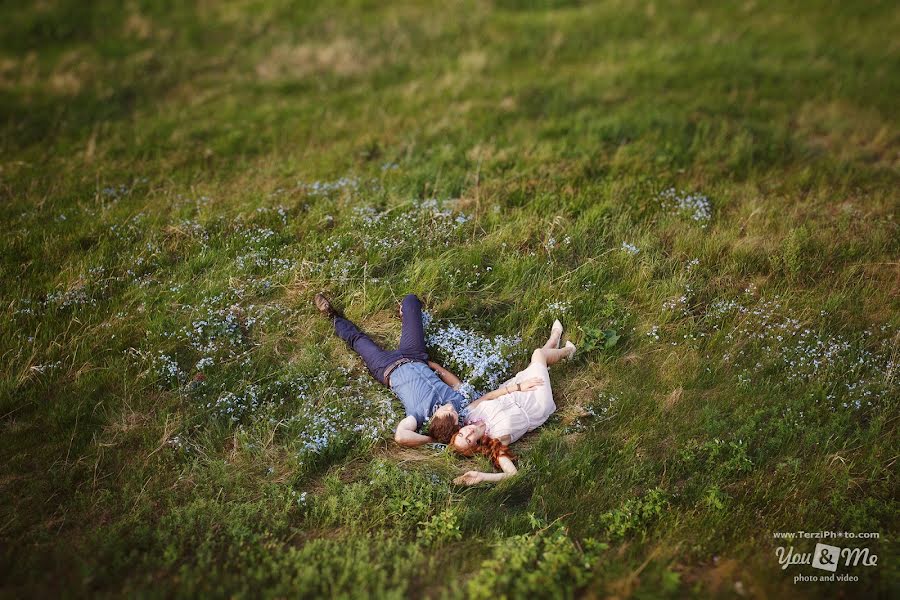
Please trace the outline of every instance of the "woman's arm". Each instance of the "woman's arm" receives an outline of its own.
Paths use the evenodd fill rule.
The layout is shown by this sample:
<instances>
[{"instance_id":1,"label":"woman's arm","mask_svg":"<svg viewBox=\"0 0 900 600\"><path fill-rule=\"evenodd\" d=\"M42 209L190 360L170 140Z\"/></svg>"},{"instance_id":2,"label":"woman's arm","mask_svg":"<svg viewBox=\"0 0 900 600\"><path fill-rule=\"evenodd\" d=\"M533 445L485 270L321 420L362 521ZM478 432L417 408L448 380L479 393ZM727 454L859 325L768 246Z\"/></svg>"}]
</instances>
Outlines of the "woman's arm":
<instances>
[{"instance_id":1,"label":"woman's arm","mask_svg":"<svg viewBox=\"0 0 900 600\"><path fill-rule=\"evenodd\" d=\"M528 391L544 385L543 378L537 377L533 377L519 384L510 384L504 385L497 389L487 393L471 403L468 408L472 409L483 401L490 401L510 393L518 391Z\"/></svg>"},{"instance_id":2,"label":"woman's arm","mask_svg":"<svg viewBox=\"0 0 900 600\"><path fill-rule=\"evenodd\" d=\"M428 361L429 367L449 386L455 390L458 389L462 382L456 375L443 367L432 361Z\"/></svg>"},{"instance_id":3,"label":"woman's arm","mask_svg":"<svg viewBox=\"0 0 900 600\"><path fill-rule=\"evenodd\" d=\"M487 393L470 403L467 407L471 410L483 402L493 400L502 396L507 393L504 388L501 387L496 390Z\"/></svg>"},{"instance_id":4,"label":"woman's arm","mask_svg":"<svg viewBox=\"0 0 900 600\"><path fill-rule=\"evenodd\" d=\"M506 456L501 456L498 460L503 473L487 473L475 471L469 471L453 480L456 485L473 485L484 482L496 482L511 477L517 473L517 469L512 461Z\"/></svg>"}]
</instances>

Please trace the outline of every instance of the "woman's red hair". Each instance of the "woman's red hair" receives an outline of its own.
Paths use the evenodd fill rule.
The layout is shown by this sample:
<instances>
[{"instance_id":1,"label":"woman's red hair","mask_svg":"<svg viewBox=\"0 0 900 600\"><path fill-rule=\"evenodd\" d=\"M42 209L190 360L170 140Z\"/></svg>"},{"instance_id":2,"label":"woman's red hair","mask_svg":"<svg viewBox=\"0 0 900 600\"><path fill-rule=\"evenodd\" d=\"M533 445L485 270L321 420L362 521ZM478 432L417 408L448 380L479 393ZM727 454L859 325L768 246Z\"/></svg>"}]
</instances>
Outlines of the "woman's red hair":
<instances>
[{"instance_id":1,"label":"woman's red hair","mask_svg":"<svg viewBox=\"0 0 900 600\"><path fill-rule=\"evenodd\" d=\"M460 432L456 432L451 438L448 446L455 451L467 456L472 456L477 453L487 457L497 469L501 469L499 462L500 458L504 456L511 460L515 460L515 455L510 451L508 446L499 441L498 439L492 438L485 434L474 446L470 446L465 452L461 451L453 444Z\"/></svg>"}]
</instances>

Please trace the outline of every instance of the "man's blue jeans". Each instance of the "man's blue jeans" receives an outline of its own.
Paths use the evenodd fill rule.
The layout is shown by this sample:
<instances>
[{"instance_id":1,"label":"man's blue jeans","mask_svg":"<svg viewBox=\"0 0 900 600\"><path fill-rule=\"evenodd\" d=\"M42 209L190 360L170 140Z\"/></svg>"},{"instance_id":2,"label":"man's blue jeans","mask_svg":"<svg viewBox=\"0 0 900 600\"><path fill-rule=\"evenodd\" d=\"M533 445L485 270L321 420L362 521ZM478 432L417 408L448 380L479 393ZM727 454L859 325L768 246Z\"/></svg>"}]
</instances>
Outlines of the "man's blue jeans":
<instances>
[{"instance_id":1,"label":"man's blue jeans","mask_svg":"<svg viewBox=\"0 0 900 600\"><path fill-rule=\"evenodd\" d=\"M350 321L342 317L337 317L333 320L336 334L348 344L363 360L372 376L381 383L385 384L384 375L385 369L398 360L404 358L424 362L428 360L422 321L422 305L417 296L410 294L403 298L402 309L401 335L398 349L391 351L385 350L359 329Z\"/></svg>"}]
</instances>

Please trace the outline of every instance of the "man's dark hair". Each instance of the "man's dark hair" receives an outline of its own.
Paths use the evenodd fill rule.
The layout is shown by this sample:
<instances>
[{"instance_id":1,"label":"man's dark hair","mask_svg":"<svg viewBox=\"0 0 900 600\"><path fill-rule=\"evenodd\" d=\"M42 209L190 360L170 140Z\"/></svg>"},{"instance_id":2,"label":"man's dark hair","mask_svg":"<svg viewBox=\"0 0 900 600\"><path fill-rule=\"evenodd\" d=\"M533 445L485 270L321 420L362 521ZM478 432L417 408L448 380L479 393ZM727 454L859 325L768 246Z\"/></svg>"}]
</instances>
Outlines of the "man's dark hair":
<instances>
[{"instance_id":1,"label":"man's dark hair","mask_svg":"<svg viewBox=\"0 0 900 600\"><path fill-rule=\"evenodd\" d=\"M457 419L450 415L441 415L432 418L428 428L428 435L439 443L448 444L451 438L460 428Z\"/></svg>"}]
</instances>

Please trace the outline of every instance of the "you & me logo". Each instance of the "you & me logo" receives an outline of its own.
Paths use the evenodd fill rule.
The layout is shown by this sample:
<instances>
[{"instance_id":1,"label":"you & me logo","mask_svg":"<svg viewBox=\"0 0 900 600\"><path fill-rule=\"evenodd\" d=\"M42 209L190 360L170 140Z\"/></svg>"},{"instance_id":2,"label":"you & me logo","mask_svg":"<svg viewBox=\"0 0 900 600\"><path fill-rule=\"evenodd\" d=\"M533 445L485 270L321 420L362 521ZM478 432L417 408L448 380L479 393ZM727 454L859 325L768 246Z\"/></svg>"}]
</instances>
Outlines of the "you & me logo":
<instances>
[{"instance_id":1,"label":"you & me logo","mask_svg":"<svg viewBox=\"0 0 900 600\"><path fill-rule=\"evenodd\" d=\"M877 566L878 555L870 552L867 547L840 547L817 542L812 553L803 553L795 551L793 546L786 547L781 546L777 547L775 552L782 570L786 570L789 566L811 565L813 568L831 572L833 575L807 575L799 574L794 577L794 583L814 581L858 581L859 577L847 573L835 574L840 565L846 568L859 566L870 567Z\"/></svg>"}]
</instances>

